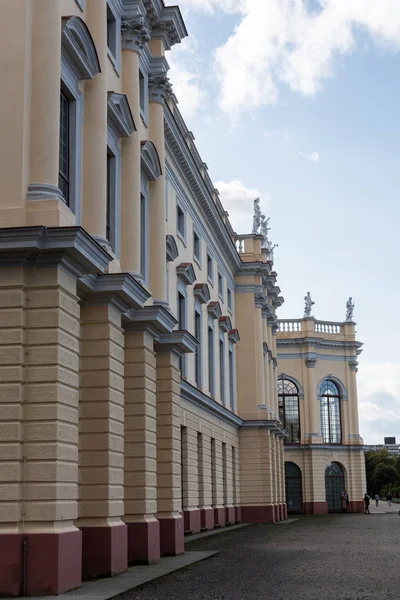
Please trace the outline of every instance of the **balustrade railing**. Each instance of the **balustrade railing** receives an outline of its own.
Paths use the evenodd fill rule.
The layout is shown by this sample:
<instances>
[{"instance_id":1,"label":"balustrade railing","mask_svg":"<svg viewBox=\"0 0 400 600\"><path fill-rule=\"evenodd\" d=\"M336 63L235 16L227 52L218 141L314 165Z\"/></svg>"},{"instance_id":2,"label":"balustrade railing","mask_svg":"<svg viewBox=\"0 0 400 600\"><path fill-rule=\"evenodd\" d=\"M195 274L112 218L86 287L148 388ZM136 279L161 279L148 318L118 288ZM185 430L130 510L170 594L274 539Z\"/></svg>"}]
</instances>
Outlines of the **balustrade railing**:
<instances>
[{"instance_id":1,"label":"balustrade railing","mask_svg":"<svg viewBox=\"0 0 400 600\"><path fill-rule=\"evenodd\" d=\"M330 334L341 334L342 329L341 324L333 322L327 322L315 321L315 331L319 333Z\"/></svg>"},{"instance_id":2,"label":"balustrade railing","mask_svg":"<svg viewBox=\"0 0 400 600\"><path fill-rule=\"evenodd\" d=\"M286 319L284 320L278 320L279 332L301 332L301 322L298 320L290 320Z\"/></svg>"}]
</instances>

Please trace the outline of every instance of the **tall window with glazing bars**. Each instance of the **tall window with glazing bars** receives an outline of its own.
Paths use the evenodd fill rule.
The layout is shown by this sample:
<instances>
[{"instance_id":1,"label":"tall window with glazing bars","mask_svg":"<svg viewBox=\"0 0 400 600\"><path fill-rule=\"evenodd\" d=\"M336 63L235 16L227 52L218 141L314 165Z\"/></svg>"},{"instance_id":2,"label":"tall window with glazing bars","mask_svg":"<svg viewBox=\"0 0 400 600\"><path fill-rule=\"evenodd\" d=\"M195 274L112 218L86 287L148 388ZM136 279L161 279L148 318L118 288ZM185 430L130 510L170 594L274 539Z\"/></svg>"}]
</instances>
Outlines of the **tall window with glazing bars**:
<instances>
[{"instance_id":1,"label":"tall window with glazing bars","mask_svg":"<svg viewBox=\"0 0 400 600\"><path fill-rule=\"evenodd\" d=\"M300 443L300 425L299 402L299 395L297 387L294 383L286 379L278 380L278 395L279 417L288 435L285 441L286 444Z\"/></svg>"},{"instance_id":2,"label":"tall window with glazing bars","mask_svg":"<svg viewBox=\"0 0 400 600\"><path fill-rule=\"evenodd\" d=\"M321 413L321 432L323 443L332 444L341 444L341 426L340 403L340 392L337 385L332 381L327 379L322 382L319 387L318 394L320 399Z\"/></svg>"}]
</instances>

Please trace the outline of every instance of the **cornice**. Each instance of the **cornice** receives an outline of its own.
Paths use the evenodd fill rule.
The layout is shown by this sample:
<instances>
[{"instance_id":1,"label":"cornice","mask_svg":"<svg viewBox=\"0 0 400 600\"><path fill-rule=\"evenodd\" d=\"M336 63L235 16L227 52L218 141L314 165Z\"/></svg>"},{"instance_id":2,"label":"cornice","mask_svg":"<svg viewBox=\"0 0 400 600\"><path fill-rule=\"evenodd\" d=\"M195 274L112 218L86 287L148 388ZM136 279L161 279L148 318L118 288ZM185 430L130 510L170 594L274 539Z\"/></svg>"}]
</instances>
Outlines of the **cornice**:
<instances>
[{"instance_id":1,"label":"cornice","mask_svg":"<svg viewBox=\"0 0 400 600\"><path fill-rule=\"evenodd\" d=\"M196 280L195 272L192 263L182 263L176 267L176 271L177 275L180 280L185 285L193 285Z\"/></svg>"},{"instance_id":2,"label":"cornice","mask_svg":"<svg viewBox=\"0 0 400 600\"><path fill-rule=\"evenodd\" d=\"M207 303L210 299L210 293L208 284L204 283L196 283L194 286L194 296L197 301L201 304L203 304Z\"/></svg>"},{"instance_id":3,"label":"cornice","mask_svg":"<svg viewBox=\"0 0 400 600\"><path fill-rule=\"evenodd\" d=\"M118 138L119 137L129 137L136 129L132 114L130 108L128 100L125 94L123 94L112 92L108 92L108 101L107 105L108 119Z\"/></svg>"},{"instance_id":4,"label":"cornice","mask_svg":"<svg viewBox=\"0 0 400 600\"><path fill-rule=\"evenodd\" d=\"M220 330L224 333L230 333L228 332L232 330L232 323L230 317L227 315L223 315L219 317L218 322Z\"/></svg>"},{"instance_id":5,"label":"cornice","mask_svg":"<svg viewBox=\"0 0 400 600\"><path fill-rule=\"evenodd\" d=\"M154 349L157 351L172 351L176 353L180 356L187 353L194 353L199 343L197 339L186 330L175 330L170 333L161 334L157 337L154 343Z\"/></svg>"},{"instance_id":6,"label":"cornice","mask_svg":"<svg viewBox=\"0 0 400 600\"><path fill-rule=\"evenodd\" d=\"M364 445L356 445L352 444L347 445L341 444L336 445L332 444L292 444L289 446L285 446L285 452L300 451L309 450L313 451L316 450L320 450L329 452L333 452L354 451L356 450L364 452L368 448Z\"/></svg>"},{"instance_id":7,"label":"cornice","mask_svg":"<svg viewBox=\"0 0 400 600\"><path fill-rule=\"evenodd\" d=\"M90 300L90 302L101 303L108 302L114 305L121 313L133 308L141 308L150 297L150 293L129 273L110 273L108 274L88 275L81 278L78 283L78 289L81 297L85 300Z\"/></svg>"},{"instance_id":8,"label":"cornice","mask_svg":"<svg viewBox=\"0 0 400 600\"><path fill-rule=\"evenodd\" d=\"M314 346L317 348L345 349L356 350L360 354L363 343L358 341L338 340L327 340L319 338L310 337L300 338L279 338L279 333L276 340L278 348L296 347L300 347L308 345Z\"/></svg>"},{"instance_id":9,"label":"cornice","mask_svg":"<svg viewBox=\"0 0 400 600\"><path fill-rule=\"evenodd\" d=\"M162 174L162 169L160 160L158 152L153 142L146 140L141 142L141 167L146 175L150 181L156 181Z\"/></svg>"},{"instance_id":10,"label":"cornice","mask_svg":"<svg viewBox=\"0 0 400 600\"><path fill-rule=\"evenodd\" d=\"M128 330L148 330L155 338L161 334L171 333L178 323L177 321L170 311L162 305L154 305L152 306L146 306L138 310L132 310L127 312L124 316L124 328Z\"/></svg>"},{"instance_id":11,"label":"cornice","mask_svg":"<svg viewBox=\"0 0 400 600\"><path fill-rule=\"evenodd\" d=\"M236 248L218 211L218 209L211 196L187 145L186 141L182 138L174 118L167 104L164 111L165 135L166 145L170 154L177 162L182 174L203 212L205 220L209 225L217 238L231 267L235 272L239 270L242 264L243 264L237 252Z\"/></svg>"},{"instance_id":12,"label":"cornice","mask_svg":"<svg viewBox=\"0 0 400 600\"><path fill-rule=\"evenodd\" d=\"M184 400L188 401L212 415L237 429L243 424L243 420L228 409L217 402L187 382L188 381L181 380L181 396Z\"/></svg>"}]
</instances>

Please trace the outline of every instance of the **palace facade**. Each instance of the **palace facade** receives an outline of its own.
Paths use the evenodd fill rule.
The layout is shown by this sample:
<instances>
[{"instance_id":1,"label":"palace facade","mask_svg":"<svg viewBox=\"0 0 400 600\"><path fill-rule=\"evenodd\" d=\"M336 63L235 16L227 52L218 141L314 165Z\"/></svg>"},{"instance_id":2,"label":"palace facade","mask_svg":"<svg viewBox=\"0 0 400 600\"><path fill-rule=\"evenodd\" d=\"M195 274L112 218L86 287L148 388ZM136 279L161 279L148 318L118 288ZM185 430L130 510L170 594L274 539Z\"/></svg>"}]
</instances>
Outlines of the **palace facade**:
<instances>
[{"instance_id":1,"label":"palace facade","mask_svg":"<svg viewBox=\"0 0 400 600\"><path fill-rule=\"evenodd\" d=\"M350 494L351 510L359 510L365 485L362 441L359 435L355 370L360 344L355 341L354 323L328 324L311 318L279 322L275 312L283 302L273 262L273 249L256 224L253 234L235 234L170 88L166 53L188 34L178 7L166 7L162 0L14 0L3 7L0 42L3 93L0 103L0 486L0 596L57 594L80 586L82 579L118 574L133 563L154 563L162 556L184 552L184 534L240 522L270 523L287 518L286 496L290 510L315 514L336 509L341 486Z\"/></svg>"}]
</instances>

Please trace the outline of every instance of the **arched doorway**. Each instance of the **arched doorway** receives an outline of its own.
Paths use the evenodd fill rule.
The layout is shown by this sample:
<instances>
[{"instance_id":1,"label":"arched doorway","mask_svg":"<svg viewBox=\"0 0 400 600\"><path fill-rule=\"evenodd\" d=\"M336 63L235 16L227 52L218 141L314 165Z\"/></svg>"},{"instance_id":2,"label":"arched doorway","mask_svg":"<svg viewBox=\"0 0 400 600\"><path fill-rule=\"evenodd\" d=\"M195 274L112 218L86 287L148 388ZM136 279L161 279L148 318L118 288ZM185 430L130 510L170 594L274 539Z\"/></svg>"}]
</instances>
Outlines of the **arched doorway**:
<instances>
[{"instance_id":1,"label":"arched doorway","mask_svg":"<svg viewBox=\"0 0 400 600\"><path fill-rule=\"evenodd\" d=\"M298 513L303 511L302 494L302 477L300 469L294 462L285 462L285 479L286 497L286 501L288 512L294 512Z\"/></svg>"},{"instance_id":2,"label":"arched doorway","mask_svg":"<svg viewBox=\"0 0 400 600\"><path fill-rule=\"evenodd\" d=\"M343 467L338 462L332 462L326 467L325 474L325 480L326 500L328 504L328 511L332 512L341 511L341 492L345 490L345 480Z\"/></svg>"}]
</instances>

